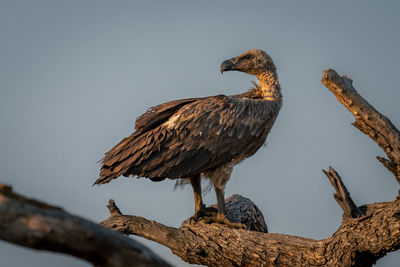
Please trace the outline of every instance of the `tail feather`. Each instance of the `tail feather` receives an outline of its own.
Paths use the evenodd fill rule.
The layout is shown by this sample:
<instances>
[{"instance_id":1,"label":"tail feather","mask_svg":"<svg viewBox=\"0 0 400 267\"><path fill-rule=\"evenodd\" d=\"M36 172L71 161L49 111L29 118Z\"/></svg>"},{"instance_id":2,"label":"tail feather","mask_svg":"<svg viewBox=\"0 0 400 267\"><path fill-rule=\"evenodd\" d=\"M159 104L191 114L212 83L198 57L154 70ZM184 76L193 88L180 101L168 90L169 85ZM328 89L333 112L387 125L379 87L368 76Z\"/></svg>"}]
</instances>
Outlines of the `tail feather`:
<instances>
[{"instance_id":1,"label":"tail feather","mask_svg":"<svg viewBox=\"0 0 400 267\"><path fill-rule=\"evenodd\" d=\"M93 185L96 185L103 184L107 183L116 178L120 175L119 174L115 174L111 169L107 168L103 168L100 173L99 178L95 181Z\"/></svg>"}]
</instances>

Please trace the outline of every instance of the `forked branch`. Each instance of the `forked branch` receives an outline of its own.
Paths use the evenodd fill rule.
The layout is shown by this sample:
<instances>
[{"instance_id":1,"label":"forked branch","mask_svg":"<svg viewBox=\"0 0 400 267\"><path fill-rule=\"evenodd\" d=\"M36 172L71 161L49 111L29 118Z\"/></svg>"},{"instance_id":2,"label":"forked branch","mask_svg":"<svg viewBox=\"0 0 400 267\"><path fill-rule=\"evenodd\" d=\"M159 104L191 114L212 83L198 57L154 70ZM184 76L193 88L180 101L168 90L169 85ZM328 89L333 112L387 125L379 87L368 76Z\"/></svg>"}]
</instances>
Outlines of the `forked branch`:
<instances>
[{"instance_id":1,"label":"forked branch","mask_svg":"<svg viewBox=\"0 0 400 267\"><path fill-rule=\"evenodd\" d=\"M339 102L343 104L354 116L356 121L352 124L375 141L384 151L387 155L389 159L378 157L378 160L395 175L396 179L400 184L400 131L393 125L389 119L380 113L371 105L357 92L353 86L353 81L346 76L340 77L335 70L329 69L330 70L325 70L321 81L337 98Z\"/></svg>"},{"instance_id":2,"label":"forked branch","mask_svg":"<svg viewBox=\"0 0 400 267\"><path fill-rule=\"evenodd\" d=\"M169 227L157 222L133 215L124 215L115 211L117 206L112 201L109 206L111 212L110 217L101 223L104 226L123 233L137 235L154 241L170 248L172 252L185 261L194 264L201 264L209 266L370 266L390 251L394 251L400 247L400 201L396 200L388 203L375 203L361 208L366 215L356 219L344 220L340 228L329 238L322 240L314 240L290 235L267 233L238 229L234 229L218 224L204 224L200 222L195 224L184 223L180 228Z\"/></svg>"}]
</instances>

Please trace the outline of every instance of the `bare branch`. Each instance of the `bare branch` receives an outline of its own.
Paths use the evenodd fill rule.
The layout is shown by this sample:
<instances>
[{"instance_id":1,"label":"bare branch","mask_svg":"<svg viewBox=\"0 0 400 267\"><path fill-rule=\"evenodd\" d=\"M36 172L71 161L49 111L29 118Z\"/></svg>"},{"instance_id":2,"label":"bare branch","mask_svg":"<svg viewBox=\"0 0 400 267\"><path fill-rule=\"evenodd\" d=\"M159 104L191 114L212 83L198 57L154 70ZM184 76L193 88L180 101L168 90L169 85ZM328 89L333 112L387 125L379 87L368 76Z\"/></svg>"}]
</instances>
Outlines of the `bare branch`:
<instances>
[{"instance_id":1,"label":"bare branch","mask_svg":"<svg viewBox=\"0 0 400 267\"><path fill-rule=\"evenodd\" d=\"M174 237L173 239L175 228L166 226L160 223L136 216L124 215L119 212L114 212L115 210L119 210L114 201L110 200L107 206L110 212L110 217L100 223L103 226L122 233L125 234L134 234L159 243L168 247L172 249L179 249L180 244Z\"/></svg>"},{"instance_id":2,"label":"bare branch","mask_svg":"<svg viewBox=\"0 0 400 267\"><path fill-rule=\"evenodd\" d=\"M352 124L375 141L384 151L390 159L385 161L380 160L391 172L395 174L397 180L400 184L400 131L393 125L389 119L380 113L361 96L352 85L352 80L345 76L340 77L335 70L329 69L330 70L325 70L321 81L337 98L339 102L343 104L354 116L357 120Z\"/></svg>"},{"instance_id":3,"label":"bare branch","mask_svg":"<svg viewBox=\"0 0 400 267\"><path fill-rule=\"evenodd\" d=\"M125 234L134 234L159 243L168 247L172 250L181 250L182 243L180 239L175 237L181 233L178 229L166 226L157 222L148 220L144 218L136 216L123 215L112 199L107 206L110 212L110 217L102 222L101 225ZM261 232L267 232L267 227L262 214L256 205L250 200L239 195L234 195L226 199L226 203L228 218L233 222L241 223L246 225L248 229ZM181 224L181 228L190 228L192 225L188 219Z\"/></svg>"},{"instance_id":4,"label":"bare branch","mask_svg":"<svg viewBox=\"0 0 400 267\"><path fill-rule=\"evenodd\" d=\"M185 261L195 264L202 264L210 266L341 266L371 266L378 259L390 251L394 251L400 247L400 201L396 200L391 202L371 204L362 208L365 216L352 220L344 220L340 228L331 237L324 240L314 240L290 235L266 233L231 228L218 224L207 224L201 223L191 224L185 223L179 228L169 227L157 222L148 220L137 216L117 214L112 214L107 220L103 221L102 225L124 233L137 235L152 240L168 247L175 254ZM342 185L340 190L345 190Z\"/></svg>"},{"instance_id":5,"label":"bare branch","mask_svg":"<svg viewBox=\"0 0 400 267\"><path fill-rule=\"evenodd\" d=\"M110 212L110 217L100 224L111 229L119 231L125 234L132 234L140 236L164 245L171 249L172 252L187 262L195 264L202 264L210 266L260 266L273 263L278 257L284 257L292 259L293 256L290 251L300 244L304 245L307 244L317 250L318 242L299 237L291 237L289 240L286 235L273 234L265 236L265 233L240 229L234 229L218 224L206 224L201 221L190 225L189 220L185 220L180 228L169 227L157 222L136 216L119 214ZM236 222L246 223L247 218L256 218L255 213L259 212L252 208L255 205L249 200L240 196L236 195L227 199L227 211L230 217ZM295 257L300 258L309 253L313 254L315 252L307 251L308 246L299 250L299 254ZM117 208L114 202L110 201L108 206L110 211ZM248 211L248 213L232 212L237 208ZM277 251L275 247L278 244L282 245L282 250ZM267 250L266 247L271 247L271 250ZM234 215L239 213L239 218ZM242 217L245 221L238 219ZM244 207L247 205L251 207Z\"/></svg>"},{"instance_id":6,"label":"bare branch","mask_svg":"<svg viewBox=\"0 0 400 267\"><path fill-rule=\"evenodd\" d=\"M64 253L78 257L88 261L98 266L170 266L164 261L144 246L133 240L118 233L109 230L99 225L68 213L60 208L54 207L36 200L26 198L13 192L9 186L0 185L0 239L16 244L27 247L42 250L46 250Z\"/></svg>"},{"instance_id":7,"label":"bare branch","mask_svg":"<svg viewBox=\"0 0 400 267\"><path fill-rule=\"evenodd\" d=\"M329 167L329 172L324 170L323 171L324 173L328 178L332 185L336 191L336 193L334 193L334 197L337 202L342 209L346 218L356 218L364 216L363 212L357 207L350 196L350 194L347 189L343 183L341 178L337 172L331 167Z\"/></svg>"}]
</instances>

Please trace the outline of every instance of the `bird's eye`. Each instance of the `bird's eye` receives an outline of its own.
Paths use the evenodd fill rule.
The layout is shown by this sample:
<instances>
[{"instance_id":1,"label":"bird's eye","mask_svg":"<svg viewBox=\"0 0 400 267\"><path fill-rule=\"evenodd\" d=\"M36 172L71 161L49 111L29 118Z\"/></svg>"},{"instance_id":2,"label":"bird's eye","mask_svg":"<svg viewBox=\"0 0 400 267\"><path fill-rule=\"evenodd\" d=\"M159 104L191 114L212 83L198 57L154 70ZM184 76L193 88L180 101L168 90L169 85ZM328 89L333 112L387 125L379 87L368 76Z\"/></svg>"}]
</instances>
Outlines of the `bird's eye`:
<instances>
[{"instance_id":1,"label":"bird's eye","mask_svg":"<svg viewBox=\"0 0 400 267\"><path fill-rule=\"evenodd\" d=\"M242 58L245 59L251 59L251 55L249 54L247 55L246 55Z\"/></svg>"}]
</instances>

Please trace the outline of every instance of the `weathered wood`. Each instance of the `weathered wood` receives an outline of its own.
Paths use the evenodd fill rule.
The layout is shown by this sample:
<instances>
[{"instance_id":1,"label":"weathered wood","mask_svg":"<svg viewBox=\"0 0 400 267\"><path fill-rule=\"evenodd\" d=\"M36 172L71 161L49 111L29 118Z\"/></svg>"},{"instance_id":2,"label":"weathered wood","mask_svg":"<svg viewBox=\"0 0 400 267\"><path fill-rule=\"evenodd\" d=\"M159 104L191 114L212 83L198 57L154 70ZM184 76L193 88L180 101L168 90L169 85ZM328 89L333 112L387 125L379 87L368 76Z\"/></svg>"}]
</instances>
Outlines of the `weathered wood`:
<instances>
[{"instance_id":1,"label":"weathered wood","mask_svg":"<svg viewBox=\"0 0 400 267\"><path fill-rule=\"evenodd\" d=\"M387 169L393 173L398 183L400 184L400 175L398 175L398 173L397 166L391 161L383 157L377 156L376 157Z\"/></svg>"},{"instance_id":2,"label":"weathered wood","mask_svg":"<svg viewBox=\"0 0 400 267\"><path fill-rule=\"evenodd\" d=\"M30 199L12 192L11 187L0 184L0 239L19 245L35 249L59 252L75 256L81 258L90 262L97 266L111 266L115 267L134 266L170 266L170 265L144 246L133 240L118 233L109 230L97 224L76 216L72 215L61 209L36 200Z\"/></svg>"},{"instance_id":3,"label":"weathered wood","mask_svg":"<svg viewBox=\"0 0 400 267\"><path fill-rule=\"evenodd\" d=\"M179 228L170 227L141 217L112 212L110 217L101 223L104 226L123 233L137 235L152 240L165 246L186 262L211 266L371 266L378 259L384 256L387 252L397 250L400 246L400 200L389 202L372 204L362 207L365 216L355 219L344 220L340 228L329 238L322 240L315 240L289 235L251 231L231 228L218 224L204 224L200 222L195 224L184 224Z\"/></svg>"},{"instance_id":4,"label":"weathered wood","mask_svg":"<svg viewBox=\"0 0 400 267\"><path fill-rule=\"evenodd\" d=\"M342 209L344 213L344 217L347 218L356 218L361 217L364 215L362 211L357 207L350 196L350 194L342 181L342 180L339 174L331 167L329 167L329 171L327 171L323 170L323 172L328 178L335 190L334 197L337 202Z\"/></svg>"},{"instance_id":5,"label":"weathered wood","mask_svg":"<svg viewBox=\"0 0 400 267\"><path fill-rule=\"evenodd\" d=\"M393 125L389 119L380 113L361 96L355 89L352 84L352 80L345 76L340 77L335 70L329 69L330 70L325 70L321 82L337 97L338 101L344 105L354 116L356 120L353 124L356 127L371 138L382 148L389 158L390 162L380 160L396 177L400 184L400 131Z\"/></svg>"}]
</instances>

